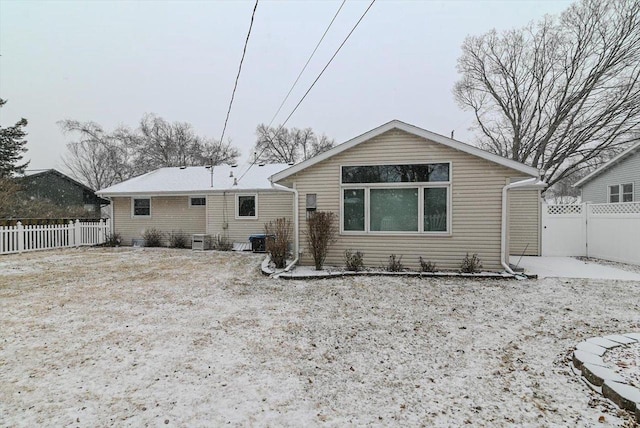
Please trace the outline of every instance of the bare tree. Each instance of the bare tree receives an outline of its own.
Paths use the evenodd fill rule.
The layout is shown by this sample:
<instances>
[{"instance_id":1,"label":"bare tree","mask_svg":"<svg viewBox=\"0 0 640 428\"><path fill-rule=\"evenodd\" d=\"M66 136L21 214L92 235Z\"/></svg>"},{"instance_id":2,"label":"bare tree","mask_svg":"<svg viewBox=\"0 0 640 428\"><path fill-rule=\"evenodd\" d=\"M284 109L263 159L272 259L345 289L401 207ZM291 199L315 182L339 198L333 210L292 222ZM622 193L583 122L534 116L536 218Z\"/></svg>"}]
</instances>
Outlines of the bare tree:
<instances>
[{"instance_id":1,"label":"bare tree","mask_svg":"<svg viewBox=\"0 0 640 428\"><path fill-rule=\"evenodd\" d=\"M145 172L162 167L206 165L210 164L233 163L239 155L239 151L231 146L230 142L225 144L212 139L208 140L196 135L191 125L184 122L176 122L170 123L163 119L152 114L143 116L134 140L135 154L135 163L139 166L140 170Z\"/></svg>"},{"instance_id":2,"label":"bare tree","mask_svg":"<svg viewBox=\"0 0 640 428\"><path fill-rule=\"evenodd\" d=\"M632 0L583 0L572 5L557 18L547 16L540 23L498 34L495 30L480 36L468 37L462 47L463 52L458 61L458 70L462 77L456 84L453 92L458 103L475 114L481 147L492 152L546 171L544 178L550 185L602 162L639 137L632 132L638 130L640 118L640 2Z\"/></svg>"},{"instance_id":3,"label":"bare tree","mask_svg":"<svg viewBox=\"0 0 640 428\"><path fill-rule=\"evenodd\" d=\"M281 127L269 127L261 123L256 129L256 133L258 138L254 150L257 157L257 161L272 163L296 163L310 158L332 148L336 143L324 135L318 137L311 128L300 129L296 128L289 129Z\"/></svg>"},{"instance_id":4,"label":"bare tree","mask_svg":"<svg viewBox=\"0 0 640 428\"><path fill-rule=\"evenodd\" d=\"M58 123L64 133L73 133L78 135L78 140L67 144L68 153L63 157L63 162L71 174L77 179L83 182L93 189L101 189L131 177L134 173L130 160L131 156L130 142L132 137L130 130L121 127L110 133L105 132L101 126L93 122L84 123L73 120L65 120Z\"/></svg>"},{"instance_id":5,"label":"bare tree","mask_svg":"<svg viewBox=\"0 0 640 428\"><path fill-rule=\"evenodd\" d=\"M84 123L72 120L58 122L65 133L73 133L79 136L78 140L67 144L68 152L63 159L65 165L74 177L95 189L101 189L135 176L163 167L182 166L191 166L227 163L234 163L239 154L238 150L229 143L224 144L214 140L209 140L196 135L191 125L183 122L170 123L159 117L151 114L144 116L136 130L132 130L126 127L120 127L111 132L105 131L99 124L92 122Z\"/></svg>"}]
</instances>

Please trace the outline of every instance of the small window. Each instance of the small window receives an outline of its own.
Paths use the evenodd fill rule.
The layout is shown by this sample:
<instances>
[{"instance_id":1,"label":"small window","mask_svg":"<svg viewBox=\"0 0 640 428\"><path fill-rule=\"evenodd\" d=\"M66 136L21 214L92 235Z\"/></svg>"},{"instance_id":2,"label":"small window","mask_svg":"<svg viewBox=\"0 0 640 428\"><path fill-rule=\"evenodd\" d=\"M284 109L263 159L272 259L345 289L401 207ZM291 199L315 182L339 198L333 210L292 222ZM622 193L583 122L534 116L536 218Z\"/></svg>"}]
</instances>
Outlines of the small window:
<instances>
[{"instance_id":1,"label":"small window","mask_svg":"<svg viewBox=\"0 0 640 428\"><path fill-rule=\"evenodd\" d=\"M190 206L193 207L206 206L206 198L204 197L190 197Z\"/></svg>"},{"instance_id":2,"label":"small window","mask_svg":"<svg viewBox=\"0 0 640 428\"><path fill-rule=\"evenodd\" d=\"M620 187L622 187L622 202L633 202L633 185L634 184L630 183L628 184L624 184Z\"/></svg>"},{"instance_id":3,"label":"small window","mask_svg":"<svg viewBox=\"0 0 640 428\"><path fill-rule=\"evenodd\" d=\"M133 215L136 217L150 216L151 202L150 198L133 198Z\"/></svg>"},{"instance_id":4,"label":"small window","mask_svg":"<svg viewBox=\"0 0 640 428\"><path fill-rule=\"evenodd\" d=\"M614 186L609 186L609 203L616 203L620 202L619 186L617 185L612 185Z\"/></svg>"},{"instance_id":5,"label":"small window","mask_svg":"<svg viewBox=\"0 0 640 428\"><path fill-rule=\"evenodd\" d=\"M257 218L257 195L238 195L236 202L237 207L236 211L237 215L237 218Z\"/></svg>"}]
</instances>

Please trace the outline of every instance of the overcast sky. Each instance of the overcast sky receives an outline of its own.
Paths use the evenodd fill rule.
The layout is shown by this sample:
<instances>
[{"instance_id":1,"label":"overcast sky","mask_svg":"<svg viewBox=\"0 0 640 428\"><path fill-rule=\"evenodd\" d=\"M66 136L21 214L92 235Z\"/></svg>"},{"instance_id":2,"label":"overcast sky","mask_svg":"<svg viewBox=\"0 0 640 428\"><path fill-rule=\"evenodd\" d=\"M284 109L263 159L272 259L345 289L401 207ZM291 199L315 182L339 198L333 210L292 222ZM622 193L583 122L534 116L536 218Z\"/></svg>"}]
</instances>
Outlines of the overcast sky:
<instances>
[{"instance_id":1,"label":"overcast sky","mask_svg":"<svg viewBox=\"0 0 640 428\"><path fill-rule=\"evenodd\" d=\"M28 118L28 154L31 168L64 168L61 160L72 137L62 134L56 122L64 119L96 122L110 130L121 124L135 127L145 113L154 113L170 121L190 122L198 134L219 139L254 5L254 1L42 1L0 0L0 97L9 101L0 111L0 124L5 128L23 117ZM559 14L571 1L390 1L378 0L286 126L309 127L341 143L395 118L448 136L454 128L456 139L473 143L472 116L456 106L451 90L458 77L455 66L465 36L478 35L493 29L503 30L522 26L547 14ZM342 1L264 1L259 4L226 135L242 152L241 162L248 158L255 140L255 127L270 120ZM368 6L369 1L348 1L275 123L285 119Z\"/></svg>"}]
</instances>

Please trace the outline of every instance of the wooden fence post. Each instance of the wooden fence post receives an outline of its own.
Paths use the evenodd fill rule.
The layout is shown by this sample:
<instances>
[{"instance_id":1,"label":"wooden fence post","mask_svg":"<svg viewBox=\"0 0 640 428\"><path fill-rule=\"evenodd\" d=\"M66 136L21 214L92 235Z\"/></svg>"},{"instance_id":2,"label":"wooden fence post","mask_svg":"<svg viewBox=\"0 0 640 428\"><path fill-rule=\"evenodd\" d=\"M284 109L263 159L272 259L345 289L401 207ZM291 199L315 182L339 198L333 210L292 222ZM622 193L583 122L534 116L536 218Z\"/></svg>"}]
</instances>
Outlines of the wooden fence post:
<instances>
[{"instance_id":1,"label":"wooden fence post","mask_svg":"<svg viewBox=\"0 0 640 428\"><path fill-rule=\"evenodd\" d=\"M22 221L18 221L16 224L17 234L17 250L19 253L23 252L24 248L24 227L21 222Z\"/></svg>"},{"instance_id":2,"label":"wooden fence post","mask_svg":"<svg viewBox=\"0 0 640 428\"><path fill-rule=\"evenodd\" d=\"M102 244L106 242L106 226L104 220L105 219L100 219L100 223L99 234L98 242L95 243L97 244Z\"/></svg>"}]
</instances>

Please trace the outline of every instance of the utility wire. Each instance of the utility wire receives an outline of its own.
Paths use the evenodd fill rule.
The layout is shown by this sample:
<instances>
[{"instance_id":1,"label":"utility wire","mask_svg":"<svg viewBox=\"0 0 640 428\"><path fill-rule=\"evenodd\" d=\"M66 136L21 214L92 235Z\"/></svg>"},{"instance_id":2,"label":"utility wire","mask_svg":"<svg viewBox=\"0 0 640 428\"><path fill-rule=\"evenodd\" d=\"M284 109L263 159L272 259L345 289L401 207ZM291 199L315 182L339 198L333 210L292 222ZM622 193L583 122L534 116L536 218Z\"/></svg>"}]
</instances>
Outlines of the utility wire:
<instances>
[{"instance_id":1,"label":"utility wire","mask_svg":"<svg viewBox=\"0 0 640 428\"><path fill-rule=\"evenodd\" d=\"M297 104L291 113L287 117L283 123L279 125L278 129L276 131L275 135L280 131L295 112L320 78L326 70L355 30L371 8L376 0L372 0L367 8L351 30L328 62L322 70ZM254 159L247 169L238 180L239 182L246 174L251 168L265 151L267 147L265 147Z\"/></svg>"},{"instance_id":2,"label":"utility wire","mask_svg":"<svg viewBox=\"0 0 640 428\"><path fill-rule=\"evenodd\" d=\"M291 87L274 115L269 123L268 128L270 128L279 113L295 87L302 75L306 69L329 30L343 7L347 0L343 0L341 4L324 32L322 36L316 45L314 49Z\"/></svg>"},{"instance_id":3,"label":"utility wire","mask_svg":"<svg viewBox=\"0 0 640 428\"><path fill-rule=\"evenodd\" d=\"M376 0L372 0L371 2L360 18L356 23L342 43L314 81L293 110L285 120L279 127L283 127L295 112L320 78L329 66L347 41L363 19L374 4Z\"/></svg>"},{"instance_id":4,"label":"utility wire","mask_svg":"<svg viewBox=\"0 0 640 428\"><path fill-rule=\"evenodd\" d=\"M234 98L242 68L243 63L245 56L254 20L255 15L259 0L256 0L253 10L250 23L249 29L246 38L241 59L238 70L233 89L231 98L226 116L222 133L220 140L220 143L223 143L223 140L227 125Z\"/></svg>"}]
</instances>

